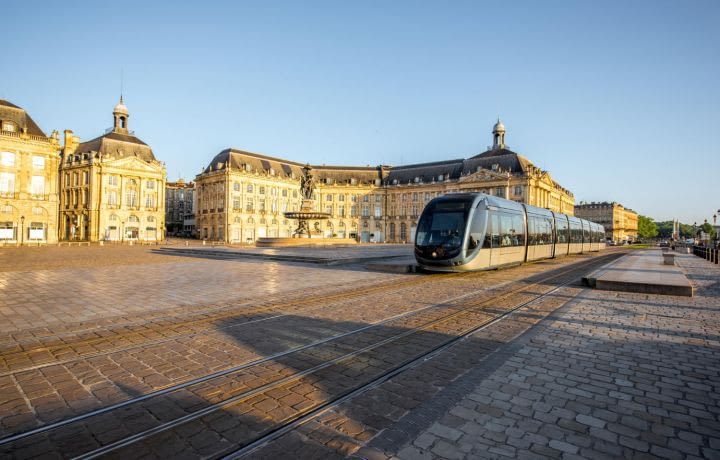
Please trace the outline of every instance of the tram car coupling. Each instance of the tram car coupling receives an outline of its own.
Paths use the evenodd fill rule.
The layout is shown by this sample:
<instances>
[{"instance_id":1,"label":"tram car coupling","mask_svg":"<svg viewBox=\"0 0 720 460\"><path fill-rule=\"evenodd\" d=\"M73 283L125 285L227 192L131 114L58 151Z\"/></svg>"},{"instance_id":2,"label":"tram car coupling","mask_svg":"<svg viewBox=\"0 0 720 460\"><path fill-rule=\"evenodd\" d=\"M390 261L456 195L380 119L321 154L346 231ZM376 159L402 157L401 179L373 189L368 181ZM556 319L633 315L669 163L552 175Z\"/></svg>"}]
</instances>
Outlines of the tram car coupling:
<instances>
[{"instance_id":1,"label":"tram car coupling","mask_svg":"<svg viewBox=\"0 0 720 460\"><path fill-rule=\"evenodd\" d=\"M484 270L521 264L527 262L573 254L598 251L605 248L605 231L603 226L586 220L482 193L459 193L445 195L431 200L422 212L416 231L414 255L419 265L423 270L449 272Z\"/></svg>"}]
</instances>

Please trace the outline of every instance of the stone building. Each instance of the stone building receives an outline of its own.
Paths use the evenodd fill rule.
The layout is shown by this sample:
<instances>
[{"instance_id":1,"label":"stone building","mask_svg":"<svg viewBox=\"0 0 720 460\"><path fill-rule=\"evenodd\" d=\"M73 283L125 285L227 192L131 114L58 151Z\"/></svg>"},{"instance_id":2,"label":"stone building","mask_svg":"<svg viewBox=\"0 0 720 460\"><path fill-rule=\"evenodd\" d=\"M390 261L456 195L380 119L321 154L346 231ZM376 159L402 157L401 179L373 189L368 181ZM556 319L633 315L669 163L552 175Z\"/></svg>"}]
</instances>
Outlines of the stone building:
<instances>
[{"instance_id":1,"label":"stone building","mask_svg":"<svg viewBox=\"0 0 720 460\"><path fill-rule=\"evenodd\" d=\"M581 218L603 225L606 233L606 238L617 242L628 241L634 241L638 235L638 216L636 212L616 202L593 202L591 203L581 203L575 206L575 215Z\"/></svg>"},{"instance_id":2,"label":"stone building","mask_svg":"<svg viewBox=\"0 0 720 460\"><path fill-rule=\"evenodd\" d=\"M548 172L536 167L525 157L510 150L505 143L505 127L498 121L493 128L493 145L484 152L469 158L393 167L385 166L367 167L313 166L312 172L316 181L316 210L331 213L331 219L311 223L311 231L318 236L344 238L357 238L362 241L385 242L411 242L414 238L416 223L425 205L434 197L453 192L482 192L573 215L574 195L554 181ZM295 223L284 218L282 212L299 209L299 183L303 164L239 150L228 149L219 153L196 178L198 203L197 226L201 238L231 242L251 242L262 236L291 237Z\"/></svg>"},{"instance_id":3,"label":"stone building","mask_svg":"<svg viewBox=\"0 0 720 460\"><path fill-rule=\"evenodd\" d=\"M219 153L196 179L197 206L196 213L196 222L199 238L232 242L252 242L261 237L290 237L298 224L285 218L283 212L299 210L302 198L300 194L300 180L303 164L239 150L228 149ZM370 198L365 198L381 186L380 168L316 166L312 171L317 183L315 209L331 213L333 217L323 222L314 222L310 229L313 235L342 238L355 237L362 226L359 219L362 213L369 213Z\"/></svg>"},{"instance_id":4,"label":"stone building","mask_svg":"<svg viewBox=\"0 0 720 460\"><path fill-rule=\"evenodd\" d=\"M191 229L186 224L188 220L194 219L194 198L195 184L192 182L186 183L182 178L175 182L167 182L165 188L165 214L166 230L168 235L177 236L190 236L194 234L194 224Z\"/></svg>"},{"instance_id":5,"label":"stone building","mask_svg":"<svg viewBox=\"0 0 720 460\"><path fill-rule=\"evenodd\" d=\"M48 138L25 110L5 100L0 100L0 244L57 243L58 191L59 134L55 130Z\"/></svg>"},{"instance_id":6,"label":"stone building","mask_svg":"<svg viewBox=\"0 0 720 460\"><path fill-rule=\"evenodd\" d=\"M114 125L101 136L83 143L70 130L66 130L60 169L60 240L105 241L155 241L164 239L164 217L166 169L164 165L156 159L150 147L138 138L128 128L129 113L121 98L113 111Z\"/></svg>"}]
</instances>

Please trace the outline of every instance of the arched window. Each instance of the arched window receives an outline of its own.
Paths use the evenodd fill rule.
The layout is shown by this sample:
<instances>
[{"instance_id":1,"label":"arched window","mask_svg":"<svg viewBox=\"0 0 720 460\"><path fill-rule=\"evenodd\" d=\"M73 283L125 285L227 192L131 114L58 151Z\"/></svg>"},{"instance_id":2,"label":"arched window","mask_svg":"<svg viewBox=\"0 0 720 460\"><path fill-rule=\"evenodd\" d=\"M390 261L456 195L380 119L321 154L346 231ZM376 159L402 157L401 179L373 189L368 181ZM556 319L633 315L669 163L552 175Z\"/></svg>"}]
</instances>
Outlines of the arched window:
<instances>
[{"instance_id":1,"label":"arched window","mask_svg":"<svg viewBox=\"0 0 720 460\"><path fill-rule=\"evenodd\" d=\"M136 223L140 221L139 220L138 217L134 215L130 215L128 218L128 222L132 222Z\"/></svg>"},{"instance_id":2,"label":"arched window","mask_svg":"<svg viewBox=\"0 0 720 460\"><path fill-rule=\"evenodd\" d=\"M126 128L126 118L122 116L120 118L120 127L122 128Z\"/></svg>"}]
</instances>

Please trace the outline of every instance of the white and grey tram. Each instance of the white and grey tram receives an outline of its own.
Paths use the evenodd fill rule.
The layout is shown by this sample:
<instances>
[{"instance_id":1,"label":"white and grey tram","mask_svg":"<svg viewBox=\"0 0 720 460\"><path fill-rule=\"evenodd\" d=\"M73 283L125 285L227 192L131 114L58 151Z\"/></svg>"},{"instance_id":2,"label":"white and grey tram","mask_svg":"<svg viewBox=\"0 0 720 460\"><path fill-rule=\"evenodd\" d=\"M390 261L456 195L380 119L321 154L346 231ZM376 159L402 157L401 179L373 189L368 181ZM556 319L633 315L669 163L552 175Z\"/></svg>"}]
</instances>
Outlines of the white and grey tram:
<instances>
[{"instance_id":1,"label":"white and grey tram","mask_svg":"<svg viewBox=\"0 0 720 460\"><path fill-rule=\"evenodd\" d=\"M592 222L509 200L480 193L457 193L435 198L424 209L418 223L415 241L415 257L420 267L432 271L463 271L482 270L519 264L530 261L600 250L605 248L605 234L603 226Z\"/></svg>"}]
</instances>

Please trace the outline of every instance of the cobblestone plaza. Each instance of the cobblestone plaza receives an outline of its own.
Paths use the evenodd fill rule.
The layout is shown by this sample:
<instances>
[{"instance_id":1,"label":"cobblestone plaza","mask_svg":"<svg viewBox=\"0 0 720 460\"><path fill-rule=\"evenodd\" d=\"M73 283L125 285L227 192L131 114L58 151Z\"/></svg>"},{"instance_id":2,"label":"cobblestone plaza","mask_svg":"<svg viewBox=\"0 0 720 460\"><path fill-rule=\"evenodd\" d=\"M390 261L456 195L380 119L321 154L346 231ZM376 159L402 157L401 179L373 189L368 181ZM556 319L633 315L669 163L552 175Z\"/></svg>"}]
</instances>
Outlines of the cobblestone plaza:
<instances>
[{"instance_id":1,"label":"cobblestone plaza","mask_svg":"<svg viewBox=\"0 0 720 460\"><path fill-rule=\"evenodd\" d=\"M692 255L678 256L678 264L697 290L693 298L590 290L577 283L578 266L587 271L623 255L624 250L554 259L504 270L455 275L395 273L367 269L362 263L327 265L262 259L273 250L245 250L251 257L220 258L159 251L145 247L97 247L13 248L0 252L0 455L18 458L73 457L87 453L115 458L191 458L233 455L254 458L714 458L720 456L719 267ZM411 247L370 247L368 254L407 257ZM403 364L432 348L439 350L400 372ZM334 247L327 255L350 260L355 252ZM277 427L298 417L303 421L267 436ZM356 391L366 380L375 384Z\"/></svg>"}]
</instances>

